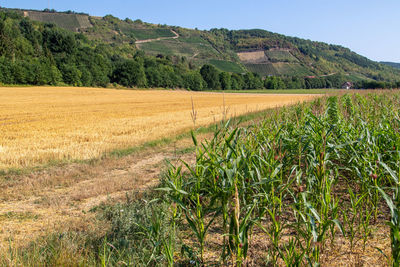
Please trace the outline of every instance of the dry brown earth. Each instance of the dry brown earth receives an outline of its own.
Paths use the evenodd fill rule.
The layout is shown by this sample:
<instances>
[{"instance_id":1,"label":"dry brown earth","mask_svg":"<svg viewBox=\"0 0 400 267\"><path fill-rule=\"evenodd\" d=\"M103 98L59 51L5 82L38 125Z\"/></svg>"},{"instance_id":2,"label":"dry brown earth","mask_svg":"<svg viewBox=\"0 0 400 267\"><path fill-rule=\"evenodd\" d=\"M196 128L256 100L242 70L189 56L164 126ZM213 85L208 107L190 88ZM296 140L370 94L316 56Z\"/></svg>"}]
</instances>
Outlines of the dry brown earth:
<instances>
[{"instance_id":1,"label":"dry brown earth","mask_svg":"<svg viewBox=\"0 0 400 267\"><path fill-rule=\"evenodd\" d=\"M254 63L252 64L267 63L268 61L268 59L265 54L265 51L254 51L252 52L243 52L237 53L238 56L240 60L244 63Z\"/></svg>"}]
</instances>

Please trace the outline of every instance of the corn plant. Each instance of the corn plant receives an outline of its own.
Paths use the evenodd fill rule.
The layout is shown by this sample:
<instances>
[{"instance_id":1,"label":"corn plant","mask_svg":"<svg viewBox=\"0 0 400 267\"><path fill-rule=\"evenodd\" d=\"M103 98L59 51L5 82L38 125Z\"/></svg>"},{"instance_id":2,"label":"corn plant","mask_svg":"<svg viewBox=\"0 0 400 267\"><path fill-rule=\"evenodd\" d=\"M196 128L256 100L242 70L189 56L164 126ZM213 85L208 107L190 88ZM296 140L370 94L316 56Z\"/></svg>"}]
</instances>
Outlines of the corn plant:
<instances>
[{"instance_id":1,"label":"corn plant","mask_svg":"<svg viewBox=\"0 0 400 267\"><path fill-rule=\"evenodd\" d=\"M236 266L242 266L243 261L247 257L247 253L249 244L249 233L251 229L252 224L254 223L251 218L256 202L249 207L241 220L241 212L239 196L237 186L235 186L235 195L233 199L233 207L230 220L229 238L230 248L235 252L236 256L235 263L236 261Z\"/></svg>"},{"instance_id":2,"label":"corn plant","mask_svg":"<svg viewBox=\"0 0 400 267\"><path fill-rule=\"evenodd\" d=\"M300 245L299 240L298 238L291 238L288 242L288 243L283 245L283 249L279 249L279 254L281 259L282 259L286 266L302 266L303 264L304 257L305 251L299 249Z\"/></svg>"},{"instance_id":3,"label":"corn plant","mask_svg":"<svg viewBox=\"0 0 400 267\"><path fill-rule=\"evenodd\" d=\"M346 226L347 232L347 237L349 238L351 251L352 250L353 250L354 243L354 239L356 235L358 229L356 224L361 216L363 202L365 197L366 197L366 192L362 195L356 195L350 187L349 186L348 191L350 199L351 208L350 212L346 209L347 210L342 210L343 219Z\"/></svg>"},{"instance_id":4,"label":"corn plant","mask_svg":"<svg viewBox=\"0 0 400 267\"><path fill-rule=\"evenodd\" d=\"M380 188L378 188L379 192L381 193L387 204L390 210L391 214L391 219L388 224L390 227L391 248L392 252L392 256L393 266L397 267L400 266L400 212L399 214L400 206L400 200L398 192L398 189L394 190L397 191L394 195L394 201Z\"/></svg>"},{"instance_id":5,"label":"corn plant","mask_svg":"<svg viewBox=\"0 0 400 267\"><path fill-rule=\"evenodd\" d=\"M390 227L390 231L391 245L393 266L400 267L400 203L399 180L398 176L390 167L383 163L381 164L385 169L393 181L397 186L392 187L393 194L393 198L390 198L382 188L378 187L377 189L382 195L384 199L390 210L391 218L390 222L387 223Z\"/></svg>"}]
</instances>

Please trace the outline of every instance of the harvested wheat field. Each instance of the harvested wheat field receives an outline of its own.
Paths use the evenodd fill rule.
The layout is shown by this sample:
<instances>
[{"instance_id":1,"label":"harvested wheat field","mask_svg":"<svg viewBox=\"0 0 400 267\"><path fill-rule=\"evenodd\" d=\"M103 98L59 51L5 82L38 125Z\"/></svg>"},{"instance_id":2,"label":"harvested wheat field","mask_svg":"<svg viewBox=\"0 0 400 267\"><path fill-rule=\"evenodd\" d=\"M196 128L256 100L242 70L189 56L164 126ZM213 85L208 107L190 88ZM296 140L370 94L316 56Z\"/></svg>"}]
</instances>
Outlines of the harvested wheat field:
<instances>
[{"instance_id":1,"label":"harvested wheat field","mask_svg":"<svg viewBox=\"0 0 400 267\"><path fill-rule=\"evenodd\" d=\"M229 117L308 100L317 97L313 95L273 95L251 94L229 94L177 91L135 90L118 90L91 88L84 88L26 87L24 88L0 88L0 123L1 127L0 146L0 168L23 167L43 164L53 160L89 159L97 157L108 151L139 145L145 142L180 133L192 127L209 124L221 120L225 116ZM192 98L196 118L193 122Z\"/></svg>"}]
</instances>

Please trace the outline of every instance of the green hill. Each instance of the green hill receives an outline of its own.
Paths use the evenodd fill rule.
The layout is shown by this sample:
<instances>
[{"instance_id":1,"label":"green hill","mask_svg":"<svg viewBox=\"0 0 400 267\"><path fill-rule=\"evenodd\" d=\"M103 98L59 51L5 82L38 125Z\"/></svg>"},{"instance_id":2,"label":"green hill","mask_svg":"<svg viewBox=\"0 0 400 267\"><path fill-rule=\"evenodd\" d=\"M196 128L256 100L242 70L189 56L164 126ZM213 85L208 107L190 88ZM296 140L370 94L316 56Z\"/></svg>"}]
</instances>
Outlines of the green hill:
<instances>
[{"instance_id":1,"label":"green hill","mask_svg":"<svg viewBox=\"0 0 400 267\"><path fill-rule=\"evenodd\" d=\"M43 22L48 23L53 23L58 26L65 29L72 31L77 31L83 29L93 27L89 20L89 15L82 13L76 13L72 11L62 12L56 12L55 10L49 11L26 10L12 9L1 9L7 12L11 10L16 12L24 17L30 18L31 20Z\"/></svg>"},{"instance_id":2,"label":"green hill","mask_svg":"<svg viewBox=\"0 0 400 267\"><path fill-rule=\"evenodd\" d=\"M400 63L390 62L381 62L379 63L384 64L395 68L399 68L400 70Z\"/></svg>"},{"instance_id":3,"label":"green hill","mask_svg":"<svg viewBox=\"0 0 400 267\"><path fill-rule=\"evenodd\" d=\"M372 61L344 47L287 36L259 29L245 30L212 29L208 31L148 23L129 19L122 20L110 15L103 17L96 17L70 11L65 12L1 9L0 38L1 42L0 59L4 65L1 82L6 83L29 83L27 78L17 78L18 68L25 69L33 68L36 60L48 68L56 67L53 74L63 77L53 82L80 85L105 85L111 82L131 86L194 87L193 82L200 88L205 84L218 88L235 89L284 86L290 88L339 87L346 81L358 82L357 86L364 87L369 81L376 81L378 87L392 87L394 82L400 81L400 71L391 64L383 64ZM128 75L118 67L135 69L133 65L125 66L126 61L131 61L143 68L142 82L137 82L138 77L122 78L117 75ZM206 71L218 73L212 79L222 79L216 83L209 83L206 73L201 73L203 80L199 80L200 68L204 66L213 65L216 69L206 67ZM102 58L102 69L90 62L93 57ZM277 81L263 81L260 77L277 76ZM247 71L255 74L244 75ZM7 71L11 73L10 77L6 76ZM230 73L227 77L223 72Z\"/></svg>"},{"instance_id":4,"label":"green hill","mask_svg":"<svg viewBox=\"0 0 400 267\"><path fill-rule=\"evenodd\" d=\"M253 71L263 76L273 75L288 76L304 76L310 75L321 76L336 73L348 74L355 73L367 79L384 80L398 80L399 71L361 56L350 50L341 46L306 40L294 37L290 37L262 30L246 30L232 31L225 29L212 29L208 31L202 31L177 27L144 23L140 21L120 20L110 16L103 18L90 18L94 25L102 24L102 28L94 27L84 31L89 37L94 36L99 32L110 31L115 35L114 41L123 40L129 37L140 40L135 34L129 35L129 32L139 29L151 31L152 33L142 39L165 37L161 32L157 33L156 30L172 30L179 34L179 39L165 39L138 45L138 48L151 55L159 54L173 56L183 56L192 61L194 65L199 66L207 62L221 69L221 64L215 64L215 62L225 61L245 68L249 71ZM266 61L259 64L258 60L243 62L237 54L243 52L256 53L261 51L265 53Z\"/></svg>"},{"instance_id":5,"label":"green hill","mask_svg":"<svg viewBox=\"0 0 400 267\"><path fill-rule=\"evenodd\" d=\"M89 21L89 16L86 15L76 14L52 13L32 11L25 11L26 16L33 20L44 22L53 23L60 27L73 31L77 31L81 29L93 27Z\"/></svg>"}]
</instances>

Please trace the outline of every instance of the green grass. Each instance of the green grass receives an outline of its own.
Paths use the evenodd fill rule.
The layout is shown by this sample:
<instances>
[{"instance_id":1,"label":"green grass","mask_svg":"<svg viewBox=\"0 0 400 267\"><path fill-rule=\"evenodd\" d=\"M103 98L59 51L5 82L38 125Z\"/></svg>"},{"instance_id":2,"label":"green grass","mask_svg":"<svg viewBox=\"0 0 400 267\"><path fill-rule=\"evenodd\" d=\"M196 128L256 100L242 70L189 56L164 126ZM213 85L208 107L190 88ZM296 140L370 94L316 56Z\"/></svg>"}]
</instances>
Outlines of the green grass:
<instances>
[{"instance_id":1,"label":"green grass","mask_svg":"<svg viewBox=\"0 0 400 267\"><path fill-rule=\"evenodd\" d=\"M310 75L313 73L308 69L302 65L297 63L288 63L280 62L278 63L272 63L274 68L277 72L279 75L298 76L305 76Z\"/></svg>"},{"instance_id":2,"label":"green grass","mask_svg":"<svg viewBox=\"0 0 400 267\"><path fill-rule=\"evenodd\" d=\"M136 40L155 39L161 37L174 37L175 35L168 29L139 29L125 28L124 30L123 28L123 33L127 35L133 35L133 36Z\"/></svg>"},{"instance_id":3,"label":"green grass","mask_svg":"<svg viewBox=\"0 0 400 267\"><path fill-rule=\"evenodd\" d=\"M312 74L308 69L300 64L296 63L277 62L279 63L252 64L245 64L245 67L251 72L257 73L258 74L262 76L275 75L301 76L304 76Z\"/></svg>"},{"instance_id":4,"label":"green grass","mask_svg":"<svg viewBox=\"0 0 400 267\"><path fill-rule=\"evenodd\" d=\"M189 57L193 56L196 52L196 50L190 45L183 43L180 42L174 39L170 40L163 40L151 42L140 44L140 49L144 50L146 53L155 55L159 54L168 55L176 55Z\"/></svg>"},{"instance_id":5,"label":"green grass","mask_svg":"<svg viewBox=\"0 0 400 267\"><path fill-rule=\"evenodd\" d=\"M219 57L219 53L210 45L206 43L193 43L185 42L186 38L180 38L174 39L163 40L151 42L140 44L140 49L144 50L146 53L154 55L160 54L167 55L185 56L187 58L192 58L195 56L196 59L215 59Z\"/></svg>"},{"instance_id":6,"label":"green grass","mask_svg":"<svg viewBox=\"0 0 400 267\"><path fill-rule=\"evenodd\" d=\"M256 73L262 76L274 75L278 75L280 73L273 67L275 66L271 63L268 63L264 64L244 64L247 69L251 72Z\"/></svg>"},{"instance_id":7,"label":"green grass","mask_svg":"<svg viewBox=\"0 0 400 267\"><path fill-rule=\"evenodd\" d=\"M274 62L298 62L297 58L294 57L291 53L287 51L282 51L278 50L276 51L266 51L265 53L266 55L269 59L270 60Z\"/></svg>"},{"instance_id":8,"label":"green grass","mask_svg":"<svg viewBox=\"0 0 400 267\"><path fill-rule=\"evenodd\" d=\"M0 86L3 87L34 87L34 85L28 85L24 84L20 85L16 84L6 84L0 83Z\"/></svg>"},{"instance_id":9,"label":"green grass","mask_svg":"<svg viewBox=\"0 0 400 267\"><path fill-rule=\"evenodd\" d=\"M348 75L348 79L354 81L360 81L367 80L371 81L372 79L368 77L358 73L349 73Z\"/></svg>"},{"instance_id":10,"label":"green grass","mask_svg":"<svg viewBox=\"0 0 400 267\"><path fill-rule=\"evenodd\" d=\"M29 11L29 18L33 20L49 23L53 23L60 27L71 31L75 31L79 28L84 28L91 27L91 25L88 19L88 16L84 15L73 14L53 13L38 12L34 11Z\"/></svg>"},{"instance_id":11,"label":"green grass","mask_svg":"<svg viewBox=\"0 0 400 267\"><path fill-rule=\"evenodd\" d=\"M186 37L181 37L178 39L182 42L188 43L191 44L200 44L207 45L208 43L208 42L199 36L188 36Z\"/></svg>"},{"instance_id":12,"label":"green grass","mask_svg":"<svg viewBox=\"0 0 400 267\"><path fill-rule=\"evenodd\" d=\"M213 65L222 71L236 73L241 73L245 72L241 66L236 63L231 61L219 60L218 60L213 59L208 62Z\"/></svg>"}]
</instances>

